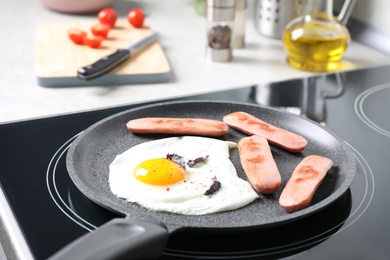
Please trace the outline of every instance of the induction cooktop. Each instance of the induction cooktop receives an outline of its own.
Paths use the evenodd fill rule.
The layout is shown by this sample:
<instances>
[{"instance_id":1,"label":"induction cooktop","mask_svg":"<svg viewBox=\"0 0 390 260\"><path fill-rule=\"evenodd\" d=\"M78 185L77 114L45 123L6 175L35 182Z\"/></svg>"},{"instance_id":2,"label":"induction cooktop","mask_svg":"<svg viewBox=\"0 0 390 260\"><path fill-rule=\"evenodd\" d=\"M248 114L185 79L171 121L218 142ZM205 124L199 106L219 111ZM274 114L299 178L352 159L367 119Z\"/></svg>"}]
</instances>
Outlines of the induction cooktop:
<instances>
[{"instance_id":1,"label":"induction cooktop","mask_svg":"<svg viewBox=\"0 0 390 260\"><path fill-rule=\"evenodd\" d=\"M390 253L388 245L390 238L390 201L388 197L389 174L390 118L390 65L349 72L325 74L319 76L264 85L247 86L229 90L169 100L222 100L269 106L305 117L323 125L341 137L353 152L356 162L356 175L349 189L337 200L328 207L297 221L258 232L249 232L241 234L205 234L201 232L183 233L170 237L161 257L163 259L377 259L387 259ZM66 170L65 159L69 146L82 131L107 116L132 108L141 106L145 103L12 123L0 125L0 165L2 237L1 242L4 251L9 259L46 259L68 244L85 234L91 232L118 215L90 201L72 183Z\"/></svg>"}]
</instances>

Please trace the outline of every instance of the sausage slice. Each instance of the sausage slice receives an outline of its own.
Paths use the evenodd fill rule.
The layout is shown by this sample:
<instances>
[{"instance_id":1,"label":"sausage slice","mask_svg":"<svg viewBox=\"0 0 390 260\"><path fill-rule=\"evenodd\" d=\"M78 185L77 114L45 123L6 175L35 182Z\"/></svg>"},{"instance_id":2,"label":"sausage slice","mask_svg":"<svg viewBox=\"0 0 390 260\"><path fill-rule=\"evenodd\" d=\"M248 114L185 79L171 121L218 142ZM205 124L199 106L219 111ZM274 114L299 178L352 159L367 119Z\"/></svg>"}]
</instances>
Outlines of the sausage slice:
<instances>
[{"instance_id":1,"label":"sausage slice","mask_svg":"<svg viewBox=\"0 0 390 260\"><path fill-rule=\"evenodd\" d=\"M268 142L272 144L280 147L288 151L296 153L301 151L305 148L307 144L307 140L303 137L299 135L273 125L263 121L249 114L244 112L238 111L224 116L223 121L229 126L250 135L259 135L263 136L267 138Z\"/></svg>"},{"instance_id":2,"label":"sausage slice","mask_svg":"<svg viewBox=\"0 0 390 260\"><path fill-rule=\"evenodd\" d=\"M325 157L315 155L311 155L304 158L296 167L281 194L279 200L280 205L288 212L294 212L302 209L307 207L310 203L315 192L322 181L326 175L328 171L333 165L333 161Z\"/></svg>"},{"instance_id":3,"label":"sausage slice","mask_svg":"<svg viewBox=\"0 0 390 260\"><path fill-rule=\"evenodd\" d=\"M133 133L150 134L186 134L190 135L211 136L217 137L218 136L222 136L228 133L228 126L224 122L216 120L195 118L172 118L150 117L142 118L131 120L126 124L127 129Z\"/></svg>"},{"instance_id":4,"label":"sausage slice","mask_svg":"<svg viewBox=\"0 0 390 260\"><path fill-rule=\"evenodd\" d=\"M264 137L257 135L241 138L238 144L239 153L241 164L247 176L249 181L252 185L255 190L263 194L270 194L276 191L279 187L281 183L281 176L278 169L275 161L272 155L269 145L267 141Z\"/></svg>"}]
</instances>

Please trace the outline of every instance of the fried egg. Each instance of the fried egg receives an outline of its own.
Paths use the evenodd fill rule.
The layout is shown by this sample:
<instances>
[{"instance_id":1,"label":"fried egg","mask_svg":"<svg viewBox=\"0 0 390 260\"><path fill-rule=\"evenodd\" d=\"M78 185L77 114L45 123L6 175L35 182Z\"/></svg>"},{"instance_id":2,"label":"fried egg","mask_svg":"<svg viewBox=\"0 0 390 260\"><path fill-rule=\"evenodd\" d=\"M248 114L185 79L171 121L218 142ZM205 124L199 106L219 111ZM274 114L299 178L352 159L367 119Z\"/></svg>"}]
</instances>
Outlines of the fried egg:
<instances>
[{"instance_id":1,"label":"fried egg","mask_svg":"<svg viewBox=\"0 0 390 260\"><path fill-rule=\"evenodd\" d=\"M225 141L210 138L189 136L160 139L139 144L116 156L109 168L109 183L111 191L117 196L132 203L136 203L148 209L156 211L163 211L188 215L200 215L237 209L250 203L259 197L248 182L238 177L236 170L229 157L229 149L238 147L235 142ZM166 158L170 154L180 155L184 166ZM191 167L186 164L198 158L205 158Z\"/></svg>"}]
</instances>

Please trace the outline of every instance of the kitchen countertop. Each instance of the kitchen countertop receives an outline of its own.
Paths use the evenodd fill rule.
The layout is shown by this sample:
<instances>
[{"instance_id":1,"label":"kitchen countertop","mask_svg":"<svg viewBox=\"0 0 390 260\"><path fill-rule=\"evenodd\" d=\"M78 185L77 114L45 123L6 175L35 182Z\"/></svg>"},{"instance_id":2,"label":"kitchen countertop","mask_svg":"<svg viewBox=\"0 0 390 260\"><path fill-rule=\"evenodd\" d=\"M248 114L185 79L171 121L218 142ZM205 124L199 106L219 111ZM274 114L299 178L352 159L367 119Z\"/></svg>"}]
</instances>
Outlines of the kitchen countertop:
<instances>
[{"instance_id":1,"label":"kitchen countertop","mask_svg":"<svg viewBox=\"0 0 390 260\"><path fill-rule=\"evenodd\" d=\"M151 28L159 33L159 41L166 55L172 70L170 82L134 85L55 87L51 88L39 86L34 68L35 64L34 56L35 32L37 25L44 22L87 21L96 21L96 14L82 15L74 15L59 13L49 10L38 0L19 0L17 1L2 1L2 35L3 39L0 43L0 124L23 120L73 113L148 101L153 101L165 98L184 96L234 88L311 76L315 74L294 69L287 65L282 42L277 39L266 38L258 34L254 27L252 11L253 0L249 0L246 25L246 48L234 50L234 60L229 63L213 63L205 59L206 36L205 31L205 17L195 12L192 1L184 0L156 1L152 0L119 0L111 7L119 13L119 19L125 19L128 10L137 7L142 8L147 15L147 21ZM390 56L353 41L345 54L342 71L390 64Z\"/></svg>"}]
</instances>

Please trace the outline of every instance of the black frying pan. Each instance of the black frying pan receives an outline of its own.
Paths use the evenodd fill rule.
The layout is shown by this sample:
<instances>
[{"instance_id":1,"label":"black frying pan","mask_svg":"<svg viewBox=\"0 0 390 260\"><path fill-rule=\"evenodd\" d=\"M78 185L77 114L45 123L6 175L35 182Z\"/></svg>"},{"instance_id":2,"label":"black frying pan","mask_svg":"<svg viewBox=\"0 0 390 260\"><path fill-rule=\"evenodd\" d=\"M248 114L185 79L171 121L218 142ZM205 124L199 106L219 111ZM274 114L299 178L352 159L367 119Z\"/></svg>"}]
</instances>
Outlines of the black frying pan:
<instances>
[{"instance_id":1,"label":"black frying pan","mask_svg":"<svg viewBox=\"0 0 390 260\"><path fill-rule=\"evenodd\" d=\"M74 141L68 151L66 164L70 177L80 191L90 199L102 206L126 217L122 219L115 219L105 224L92 233L86 235L54 255L51 259L118 259L125 256L133 258L157 258L164 248L169 234L181 230L208 230L241 232L247 230L259 230L300 219L324 208L332 203L348 189L355 175L355 160L352 152L342 139L329 130L316 123L290 113L270 108L243 103L237 103L213 101L185 101L162 103L133 109L116 114L98 122L87 129ZM111 193L108 183L109 165L117 155L137 144L159 138L168 137L170 135L135 135L128 131L125 125L129 120L142 117L186 117L205 118L222 120L223 116L234 111L245 111L265 121L304 136L308 141L308 145L301 153L295 154L287 152L275 146L270 146L282 177L282 186L272 195L264 196L247 206L237 210L200 216L191 216L151 211L116 197ZM294 213L288 213L282 209L278 202L280 194L296 165L306 156L312 154L322 155L333 160L334 164L318 189L309 207ZM239 161L238 151L234 148L231 152L231 159L240 178L247 179ZM230 128L229 133L220 139L238 142L245 134Z\"/></svg>"}]
</instances>

